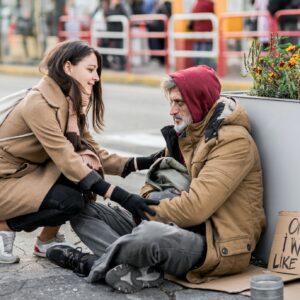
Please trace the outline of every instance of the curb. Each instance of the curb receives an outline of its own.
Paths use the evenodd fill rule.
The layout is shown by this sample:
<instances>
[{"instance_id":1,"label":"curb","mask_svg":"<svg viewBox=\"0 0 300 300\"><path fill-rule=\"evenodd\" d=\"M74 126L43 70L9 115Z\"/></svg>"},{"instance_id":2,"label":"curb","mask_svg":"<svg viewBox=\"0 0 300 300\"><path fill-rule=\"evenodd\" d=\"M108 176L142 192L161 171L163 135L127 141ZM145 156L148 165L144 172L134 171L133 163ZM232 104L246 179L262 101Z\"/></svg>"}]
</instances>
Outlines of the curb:
<instances>
[{"instance_id":1,"label":"curb","mask_svg":"<svg viewBox=\"0 0 300 300\"><path fill-rule=\"evenodd\" d=\"M161 80L165 73L155 75L153 74L140 74L134 73L118 72L114 71L104 70L101 76L103 82L113 83L128 84L133 84L151 86L159 87ZM14 75L21 76L36 76L40 78L41 74L38 69L38 66L11 65L0 64L0 74ZM245 81L234 79L220 79L222 86L222 91L230 91L249 90L252 84L251 81Z\"/></svg>"}]
</instances>

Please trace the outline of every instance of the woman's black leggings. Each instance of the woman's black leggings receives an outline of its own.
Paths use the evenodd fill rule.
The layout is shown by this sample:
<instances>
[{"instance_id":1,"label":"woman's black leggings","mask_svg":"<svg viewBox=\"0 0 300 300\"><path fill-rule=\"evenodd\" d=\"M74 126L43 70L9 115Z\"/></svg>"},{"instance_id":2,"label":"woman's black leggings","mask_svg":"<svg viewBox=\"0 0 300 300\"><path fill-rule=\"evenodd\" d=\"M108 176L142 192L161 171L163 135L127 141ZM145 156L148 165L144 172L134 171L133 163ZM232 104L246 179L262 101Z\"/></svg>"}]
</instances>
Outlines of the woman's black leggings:
<instances>
[{"instance_id":1,"label":"woman's black leggings","mask_svg":"<svg viewBox=\"0 0 300 300\"><path fill-rule=\"evenodd\" d=\"M42 226L58 226L63 224L75 215L81 212L85 204L84 198L77 185L72 182L62 175L59 178L46 195L38 211L38 212L16 217L6 220L11 230L16 231L25 231L30 232Z\"/></svg>"}]
</instances>

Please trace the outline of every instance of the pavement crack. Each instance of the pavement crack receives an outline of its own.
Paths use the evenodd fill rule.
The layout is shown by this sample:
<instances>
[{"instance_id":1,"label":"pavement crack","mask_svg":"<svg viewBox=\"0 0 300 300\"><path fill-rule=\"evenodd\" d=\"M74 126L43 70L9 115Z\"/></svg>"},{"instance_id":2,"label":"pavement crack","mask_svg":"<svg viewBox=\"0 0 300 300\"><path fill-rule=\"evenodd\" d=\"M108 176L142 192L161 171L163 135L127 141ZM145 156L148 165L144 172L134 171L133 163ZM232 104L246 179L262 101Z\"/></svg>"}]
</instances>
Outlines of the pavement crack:
<instances>
[{"instance_id":1,"label":"pavement crack","mask_svg":"<svg viewBox=\"0 0 300 300\"><path fill-rule=\"evenodd\" d=\"M14 289L3 293L0 292L0 296L6 296L11 295L20 291L25 285L27 281L28 280L24 280L24 281L17 282L19 283L19 286L16 288L12 288ZM4 288L0 289L3 290L3 289Z\"/></svg>"},{"instance_id":2,"label":"pavement crack","mask_svg":"<svg viewBox=\"0 0 300 300\"><path fill-rule=\"evenodd\" d=\"M14 247L22 252L24 256L26 253L26 251L22 248L15 244Z\"/></svg>"}]
</instances>

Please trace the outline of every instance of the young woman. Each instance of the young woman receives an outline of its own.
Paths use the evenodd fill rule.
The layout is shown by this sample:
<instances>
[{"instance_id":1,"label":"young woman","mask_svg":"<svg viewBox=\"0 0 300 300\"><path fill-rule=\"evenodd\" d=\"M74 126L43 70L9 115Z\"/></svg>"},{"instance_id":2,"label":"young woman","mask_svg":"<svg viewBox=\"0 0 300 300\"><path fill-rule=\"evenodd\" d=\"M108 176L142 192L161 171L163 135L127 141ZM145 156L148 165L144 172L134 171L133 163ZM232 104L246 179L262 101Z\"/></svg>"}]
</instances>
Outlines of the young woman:
<instances>
[{"instance_id":1,"label":"young woman","mask_svg":"<svg viewBox=\"0 0 300 300\"><path fill-rule=\"evenodd\" d=\"M148 206L158 202L141 198L105 181L103 174L120 175L124 177L133 171L148 168L158 158L159 154L155 154L148 157L130 158L121 157L115 154L110 154L99 146L92 137L87 126L87 112L92 109L92 124L96 131L100 131L103 126L103 120L104 108L100 78L101 74L101 56L95 49L80 41L69 41L58 44L43 60L40 68L45 75L40 81L14 109L9 115L0 128L0 139L11 137L11 139L0 143L0 234L3 244L3 250L0 254L0 263L16 263L20 259L12 253L15 233L23 230L29 232L41 226L46 226L39 237L40 245L36 244L36 252L43 257L47 249L56 238L59 226L81 211L87 201L93 201L97 195L112 199L131 212L134 217L146 218L144 212L155 214ZM27 137L13 138L28 133Z\"/></svg>"}]
</instances>

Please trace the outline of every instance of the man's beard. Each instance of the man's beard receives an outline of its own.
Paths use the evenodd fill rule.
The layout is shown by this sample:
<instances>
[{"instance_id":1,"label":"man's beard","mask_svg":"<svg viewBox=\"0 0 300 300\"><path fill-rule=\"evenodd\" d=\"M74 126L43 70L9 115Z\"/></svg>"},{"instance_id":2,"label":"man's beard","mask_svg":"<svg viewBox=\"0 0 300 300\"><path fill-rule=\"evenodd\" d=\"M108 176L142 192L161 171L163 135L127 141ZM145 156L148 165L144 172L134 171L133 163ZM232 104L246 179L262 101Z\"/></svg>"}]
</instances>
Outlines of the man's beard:
<instances>
[{"instance_id":1,"label":"man's beard","mask_svg":"<svg viewBox=\"0 0 300 300\"><path fill-rule=\"evenodd\" d=\"M187 116L185 117L180 117L181 121L179 124L175 123L174 124L174 130L179 134L183 132L185 128L193 122L192 118L191 116Z\"/></svg>"}]
</instances>

